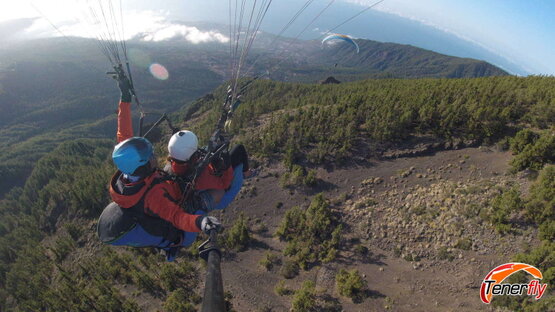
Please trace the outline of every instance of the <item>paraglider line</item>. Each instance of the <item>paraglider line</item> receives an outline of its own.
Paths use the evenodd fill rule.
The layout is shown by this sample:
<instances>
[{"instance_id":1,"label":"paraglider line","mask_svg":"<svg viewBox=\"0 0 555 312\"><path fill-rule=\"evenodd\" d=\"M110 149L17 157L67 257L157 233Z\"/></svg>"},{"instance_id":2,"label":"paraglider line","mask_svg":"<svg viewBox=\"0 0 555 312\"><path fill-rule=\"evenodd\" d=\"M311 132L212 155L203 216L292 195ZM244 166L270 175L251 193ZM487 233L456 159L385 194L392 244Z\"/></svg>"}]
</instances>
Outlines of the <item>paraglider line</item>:
<instances>
[{"instance_id":1,"label":"paraglider line","mask_svg":"<svg viewBox=\"0 0 555 312\"><path fill-rule=\"evenodd\" d=\"M320 38L321 38L329 34L336 29L342 26L371 9L381 3L385 1L386 0L381 0L377 2L364 9L355 15L346 20L340 24L334 27L323 34Z\"/></svg>"}]
</instances>

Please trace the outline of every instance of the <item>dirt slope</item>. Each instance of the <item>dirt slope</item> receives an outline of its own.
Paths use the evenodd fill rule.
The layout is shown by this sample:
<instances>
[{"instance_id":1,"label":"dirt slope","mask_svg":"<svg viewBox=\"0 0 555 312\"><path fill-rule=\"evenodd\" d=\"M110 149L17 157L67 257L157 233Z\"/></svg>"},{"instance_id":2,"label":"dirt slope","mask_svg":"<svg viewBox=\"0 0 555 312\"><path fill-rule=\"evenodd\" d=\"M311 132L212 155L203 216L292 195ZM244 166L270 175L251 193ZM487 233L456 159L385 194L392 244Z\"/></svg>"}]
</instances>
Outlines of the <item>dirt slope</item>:
<instances>
[{"instance_id":1,"label":"dirt slope","mask_svg":"<svg viewBox=\"0 0 555 312\"><path fill-rule=\"evenodd\" d=\"M233 294L232 302L236 311L289 311L291 296L277 296L273 289L279 280L284 280L287 287L296 290L306 278L315 281L319 291L338 299L344 311L475 311L492 309L479 301L479 286L484 276L494 267L510 260L510 256L536 243L533 239L534 233L527 228L517 229L518 235L501 235L479 217L479 211L487 208L489 199L498 194L500 189L514 183L522 189L527 189L527 179L506 175L510 154L481 147L438 152L434 155L381 161L369 161L341 169L318 169L319 188L290 190L281 188L275 173L283 173L284 169L276 164L264 166L261 175L247 184L242 196L224 212L216 214L228 225L241 211L251 218L250 225L255 231L255 244L247 251L228 255L223 263L225 289ZM285 244L272 236L286 210L292 206L308 204L312 195L323 190L347 226L342 242L344 246L335 262L303 271L295 279L285 280L279 273L279 266L268 272L258 264L267 251L281 254ZM371 294L361 303L352 303L350 299L341 297L335 289L335 273L341 268L358 269L368 282ZM359 244L369 249L367 254L354 252Z\"/></svg>"}]
</instances>

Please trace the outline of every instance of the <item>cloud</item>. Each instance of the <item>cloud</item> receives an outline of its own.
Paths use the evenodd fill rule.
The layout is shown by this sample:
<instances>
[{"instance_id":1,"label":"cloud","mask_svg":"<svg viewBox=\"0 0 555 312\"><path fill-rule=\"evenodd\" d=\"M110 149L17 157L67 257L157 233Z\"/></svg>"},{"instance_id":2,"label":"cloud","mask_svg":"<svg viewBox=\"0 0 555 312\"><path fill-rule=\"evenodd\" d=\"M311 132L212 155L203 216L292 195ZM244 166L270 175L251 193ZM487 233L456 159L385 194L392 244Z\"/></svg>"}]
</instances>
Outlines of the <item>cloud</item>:
<instances>
[{"instance_id":1,"label":"cloud","mask_svg":"<svg viewBox=\"0 0 555 312\"><path fill-rule=\"evenodd\" d=\"M142 40L147 41L162 41L182 38L194 44L213 42L225 43L229 42L229 38L216 31L200 31L197 27L175 24L160 25L158 29L146 33L142 33Z\"/></svg>"},{"instance_id":2,"label":"cloud","mask_svg":"<svg viewBox=\"0 0 555 312\"><path fill-rule=\"evenodd\" d=\"M157 42L171 40L182 39L195 44L213 42L225 43L229 42L229 38L219 32L214 30L204 31L196 27L184 25L180 23L169 21L167 12L161 11L153 11L145 10L143 11L129 11L125 14L123 22L124 36L126 40L134 39ZM110 20L107 24L102 20L96 19L96 23L88 16L71 21L66 20L55 24L65 36L71 36L95 38L99 35L109 38L110 34L117 34L119 40L121 35L120 28L121 24L114 27ZM57 31L53 31L53 27L49 24L52 35L61 35ZM43 28L48 25L42 21L41 25L36 28ZM115 22L122 23L119 19Z\"/></svg>"},{"instance_id":3,"label":"cloud","mask_svg":"<svg viewBox=\"0 0 555 312\"><path fill-rule=\"evenodd\" d=\"M13 38L17 35L18 39L28 39L61 36L75 37L96 38L101 35L105 38L121 39L122 35L121 29L123 29L125 40L134 39L156 42L181 39L196 44L213 42L220 43L228 43L230 38L215 30L202 30L196 27L188 26L178 22L169 21L169 15L167 11L144 10L140 11L127 11L121 20L118 15L115 26L110 19L106 24L102 18L92 16L89 10L72 10L75 14L60 15L60 11L55 14L41 10L41 17L27 18L22 18L5 22L0 22L0 40L4 41L8 38ZM122 22L124 27L119 29ZM111 34L118 34L116 38Z\"/></svg>"},{"instance_id":4,"label":"cloud","mask_svg":"<svg viewBox=\"0 0 555 312\"><path fill-rule=\"evenodd\" d=\"M20 39L27 29L32 26L36 19L37 18L19 18L21 19L7 20L9 21L0 22L0 41L4 41Z\"/></svg>"},{"instance_id":5,"label":"cloud","mask_svg":"<svg viewBox=\"0 0 555 312\"><path fill-rule=\"evenodd\" d=\"M147 11L135 12L125 21L129 21L126 25L130 32L130 37L139 38L145 41L162 41L179 39L183 39L194 44L213 42L225 43L229 42L229 38L217 31L212 30L208 31L202 31L196 27L184 25L179 23L169 21L165 12Z\"/></svg>"}]
</instances>

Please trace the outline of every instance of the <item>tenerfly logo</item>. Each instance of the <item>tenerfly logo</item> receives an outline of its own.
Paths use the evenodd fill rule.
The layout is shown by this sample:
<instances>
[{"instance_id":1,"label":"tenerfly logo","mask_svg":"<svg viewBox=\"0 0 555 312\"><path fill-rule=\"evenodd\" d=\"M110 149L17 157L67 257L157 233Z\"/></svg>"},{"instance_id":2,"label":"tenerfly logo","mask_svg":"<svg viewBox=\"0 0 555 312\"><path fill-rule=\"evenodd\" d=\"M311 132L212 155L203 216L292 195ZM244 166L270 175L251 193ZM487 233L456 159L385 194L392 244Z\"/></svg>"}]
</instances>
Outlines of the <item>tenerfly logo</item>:
<instances>
[{"instance_id":1,"label":"tenerfly logo","mask_svg":"<svg viewBox=\"0 0 555 312\"><path fill-rule=\"evenodd\" d=\"M548 285L546 284L541 284L539 280L543 278L541 271L533 266L522 263L506 263L495 268L486 275L481 285L480 294L482 302L488 304L491 302L493 295L510 295L517 296L525 294L526 295L532 296L537 300L541 298L545 292ZM524 271L536 278L525 284L521 284L501 283L511 275L520 271Z\"/></svg>"}]
</instances>

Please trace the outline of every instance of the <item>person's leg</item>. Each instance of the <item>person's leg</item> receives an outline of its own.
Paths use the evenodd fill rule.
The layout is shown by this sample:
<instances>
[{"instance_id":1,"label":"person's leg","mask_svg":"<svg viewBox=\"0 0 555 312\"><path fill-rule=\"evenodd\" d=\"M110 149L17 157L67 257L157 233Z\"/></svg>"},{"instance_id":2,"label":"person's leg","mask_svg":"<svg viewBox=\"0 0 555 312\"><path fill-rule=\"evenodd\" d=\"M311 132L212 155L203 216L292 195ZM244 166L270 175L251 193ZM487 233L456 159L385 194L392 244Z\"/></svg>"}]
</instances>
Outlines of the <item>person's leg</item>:
<instances>
[{"instance_id":1,"label":"person's leg","mask_svg":"<svg viewBox=\"0 0 555 312\"><path fill-rule=\"evenodd\" d=\"M137 224L134 228L112 241L104 243L116 246L146 247L158 246L164 242L164 238L157 236L152 235L145 231L143 227Z\"/></svg>"},{"instance_id":2,"label":"person's leg","mask_svg":"<svg viewBox=\"0 0 555 312\"><path fill-rule=\"evenodd\" d=\"M233 201L241 189L243 182L244 178L243 173L243 164L239 164L234 171L234 176L230 187L225 193L218 204L215 206L215 210L219 210L224 209Z\"/></svg>"},{"instance_id":3,"label":"person's leg","mask_svg":"<svg viewBox=\"0 0 555 312\"><path fill-rule=\"evenodd\" d=\"M174 261L177 256L180 249L184 247L188 247L194 243L198 235L198 233L190 232L182 232L182 236L180 241L178 244L172 243L170 246L164 247L159 246L158 248L162 249L164 252L166 256L166 261L170 262ZM199 211L197 213L201 214L205 214Z\"/></svg>"},{"instance_id":4,"label":"person's leg","mask_svg":"<svg viewBox=\"0 0 555 312\"><path fill-rule=\"evenodd\" d=\"M183 240L180 247L187 247L191 245L195 242L197 237L199 233L193 232L184 232Z\"/></svg>"},{"instance_id":5,"label":"person's leg","mask_svg":"<svg viewBox=\"0 0 555 312\"><path fill-rule=\"evenodd\" d=\"M247 151L243 145L236 145L231 151L229 155L230 155L231 164L233 168L234 168L241 164L243 165L243 172L245 172L249 171L249 164Z\"/></svg>"}]
</instances>

